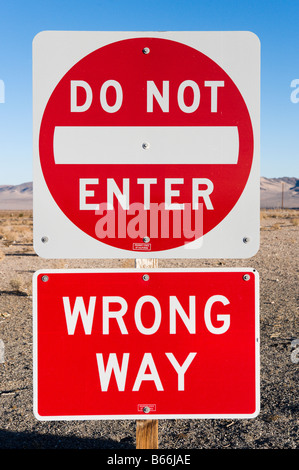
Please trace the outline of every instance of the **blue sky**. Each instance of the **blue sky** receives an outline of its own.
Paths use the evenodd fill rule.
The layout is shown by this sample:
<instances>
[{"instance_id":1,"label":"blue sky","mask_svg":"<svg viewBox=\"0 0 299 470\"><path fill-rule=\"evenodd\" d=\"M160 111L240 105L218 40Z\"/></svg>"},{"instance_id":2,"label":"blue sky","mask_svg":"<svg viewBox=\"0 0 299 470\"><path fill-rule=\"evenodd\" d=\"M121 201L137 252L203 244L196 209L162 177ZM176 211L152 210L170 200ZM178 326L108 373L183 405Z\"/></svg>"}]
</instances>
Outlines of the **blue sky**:
<instances>
[{"instance_id":1,"label":"blue sky","mask_svg":"<svg viewBox=\"0 0 299 470\"><path fill-rule=\"evenodd\" d=\"M32 39L41 30L146 31L167 30L172 31L249 30L257 34L261 42L262 57L261 62L261 175L266 177L299 176L299 103L291 102L291 82L299 77L299 30L298 26L299 8L299 0L234 0L148 0L144 2L133 0L72 0L6 1L0 0L0 78L5 86L5 102L1 104L1 86L0 90L0 184L18 184L32 180Z\"/></svg>"}]
</instances>

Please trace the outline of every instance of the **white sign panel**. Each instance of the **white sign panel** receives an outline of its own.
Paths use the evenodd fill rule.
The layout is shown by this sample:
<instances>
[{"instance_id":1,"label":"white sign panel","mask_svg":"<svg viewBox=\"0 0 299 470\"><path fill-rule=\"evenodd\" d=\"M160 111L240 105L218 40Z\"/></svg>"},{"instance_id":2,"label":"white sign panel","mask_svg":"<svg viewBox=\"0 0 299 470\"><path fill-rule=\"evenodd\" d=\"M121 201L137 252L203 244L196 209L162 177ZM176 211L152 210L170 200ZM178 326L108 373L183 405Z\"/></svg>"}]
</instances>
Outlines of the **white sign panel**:
<instances>
[{"instance_id":1,"label":"white sign panel","mask_svg":"<svg viewBox=\"0 0 299 470\"><path fill-rule=\"evenodd\" d=\"M38 33L33 43L34 173L34 247L39 256L50 258L245 258L253 256L259 249L259 212L260 206L259 141L260 47L258 38L250 32L50 32Z\"/></svg>"}]
</instances>

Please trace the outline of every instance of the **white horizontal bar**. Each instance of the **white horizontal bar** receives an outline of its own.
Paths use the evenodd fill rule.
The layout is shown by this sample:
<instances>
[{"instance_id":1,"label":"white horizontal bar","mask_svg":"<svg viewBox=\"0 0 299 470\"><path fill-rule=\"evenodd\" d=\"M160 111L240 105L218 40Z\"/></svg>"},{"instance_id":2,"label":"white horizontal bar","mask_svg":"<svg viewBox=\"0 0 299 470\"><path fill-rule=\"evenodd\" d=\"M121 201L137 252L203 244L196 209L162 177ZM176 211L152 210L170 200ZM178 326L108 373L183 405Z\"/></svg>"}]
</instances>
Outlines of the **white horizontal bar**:
<instances>
[{"instance_id":1,"label":"white horizontal bar","mask_svg":"<svg viewBox=\"0 0 299 470\"><path fill-rule=\"evenodd\" d=\"M203 126L186 127L182 126L156 127L138 127L130 126L121 127L73 126L65 127L55 127L54 138L54 156L56 164L236 164L238 160L239 144L238 127L230 126Z\"/></svg>"}]
</instances>

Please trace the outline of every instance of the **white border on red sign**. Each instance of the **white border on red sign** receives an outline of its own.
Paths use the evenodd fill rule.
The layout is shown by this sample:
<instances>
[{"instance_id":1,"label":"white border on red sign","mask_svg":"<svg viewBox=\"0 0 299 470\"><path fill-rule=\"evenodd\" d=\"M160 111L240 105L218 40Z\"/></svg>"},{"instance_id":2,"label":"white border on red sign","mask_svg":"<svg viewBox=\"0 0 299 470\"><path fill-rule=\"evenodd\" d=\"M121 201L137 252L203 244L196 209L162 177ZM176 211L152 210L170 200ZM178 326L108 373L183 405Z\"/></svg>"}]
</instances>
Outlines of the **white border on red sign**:
<instances>
[{"instance_id":1,"label":"white border on red sign","mask_svg":"<svg viewBox=\"0 0 299 470\"><path fill-rule=\"evenodd\" d=\"M104 420L151 419L249 419L257 417L260 411L260 335L259 322L260 318L259 311L259 274L254 268L197 268L175 269L164 268L147 270L142 268L130 269L72 269L68 270L64 269L45 269L35 272L33 276L33 407L34 415L38 420L43 421L76 420L80 421L85 420ZM255 386L256 406L253 414L174 414L158 414L150 413L146 415L135 414L129 415L103 415L71 416L40 416L37 411L38 399L38 380L37 375L38 349L37 318L38 313L37 304L37 279L39 275L55 273L69 274L78 273L82 274L87 273L120 273L135 274L139 272L144 274L153 273L218 273L237 272L241 274L250 273L254 275L255 285L255 370L256 374L255 379Z\"/></svg>"}]
</instances>

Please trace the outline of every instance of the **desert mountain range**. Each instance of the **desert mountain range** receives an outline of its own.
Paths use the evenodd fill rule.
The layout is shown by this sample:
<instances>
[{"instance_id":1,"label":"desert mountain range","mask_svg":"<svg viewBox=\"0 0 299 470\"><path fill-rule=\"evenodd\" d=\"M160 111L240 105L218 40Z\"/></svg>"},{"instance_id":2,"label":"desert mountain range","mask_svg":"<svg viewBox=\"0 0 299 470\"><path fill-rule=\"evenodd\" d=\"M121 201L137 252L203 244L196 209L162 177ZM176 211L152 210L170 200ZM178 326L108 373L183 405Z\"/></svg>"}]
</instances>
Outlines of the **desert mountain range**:
<instances>
[{"instance_id":1,"label":"desert mountain range","mask_svg":"<svg viewBox=\"0 0 299 470\"><path fill-rule=\"evenodd\" d=\"M260 184L261 208L282 208L280 207L299 209L299 179L294 177L271 178L261 177ZM0 210L31 210L33 203L33 183L31 182L15 185L0 185Z\"/></svg>"}]
</instances>

